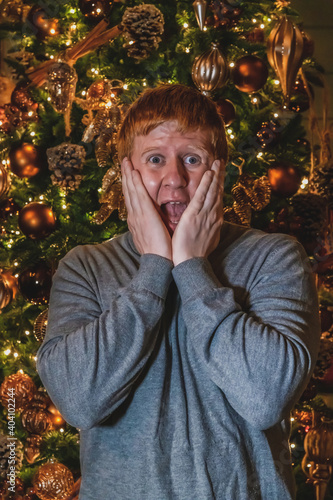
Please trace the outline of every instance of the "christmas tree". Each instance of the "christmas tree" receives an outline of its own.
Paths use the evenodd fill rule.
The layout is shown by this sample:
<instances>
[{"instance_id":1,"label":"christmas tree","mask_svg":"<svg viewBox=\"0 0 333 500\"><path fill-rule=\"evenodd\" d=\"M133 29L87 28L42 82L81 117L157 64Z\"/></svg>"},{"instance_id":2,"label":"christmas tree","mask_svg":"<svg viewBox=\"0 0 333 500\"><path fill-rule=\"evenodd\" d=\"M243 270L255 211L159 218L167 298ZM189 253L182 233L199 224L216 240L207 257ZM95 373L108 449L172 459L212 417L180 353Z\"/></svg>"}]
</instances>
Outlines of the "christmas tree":
<instances>
[{"instance_id":1,"label":"christmas tree","mask_svg":"<svg viewBox=\"0 0 333 500\"><path fill-rule=\"evenodd\" d=\"M269 231L292 234L303 244L310 258L317 281L321 304L323 337L319 360L311 383L293 412L291 441L299 500L319 498L332 498L333 488L329 484L333 452L330 448L332 432L332 329L333 318L331 226L332 176L333 169L327 123L320 129L313 105L316 90L326 89L323 70L313 59L313 43L302 29L301 21L291 2L283 0L198 0L143 4L139 1L85 0L52 3L16 0L4 0L0 7L0 31L2 43L0 113L0 219L1 241L0 250L1 404L1 498L30 499L67 498L80 477L78 430L67 424L46 393L36 371L36 353L44 337L47 323L47 308L52 278L60 259L72 248L81 244L102 242L127 230L126 218L117 153L117 131L128 106L145 88L168 82L195 86L212 97L225 121L230 152L225 183L225 220ZM303 111L310 112L311 142L306 137ZM9 468L14 457L15 467Z\"/></svg>"}]
</instances>

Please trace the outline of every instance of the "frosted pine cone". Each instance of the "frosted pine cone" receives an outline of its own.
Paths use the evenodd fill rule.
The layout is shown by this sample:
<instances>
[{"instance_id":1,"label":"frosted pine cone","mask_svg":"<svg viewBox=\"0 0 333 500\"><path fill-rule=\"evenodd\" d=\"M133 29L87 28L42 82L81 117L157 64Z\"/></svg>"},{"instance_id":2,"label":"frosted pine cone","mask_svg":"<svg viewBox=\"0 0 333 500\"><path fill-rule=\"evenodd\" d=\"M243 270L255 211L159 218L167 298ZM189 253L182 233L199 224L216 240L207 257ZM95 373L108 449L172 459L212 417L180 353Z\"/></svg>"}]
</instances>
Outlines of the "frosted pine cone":
<instances>
[{"instance_id":1,"label":"frosted pine cone","mask_svg":"<svg viewBox=\"0 0 333 500\"><path fill-rule=\"evenodd\" d=\"M124 45L128 50L128 55L136 59L141 60L147 58L153 50L158 48L159 43L161 40L160 36L164 30L164 17L160 10L153 5L149 4L144 4L131 8L127 8L122 19L122 24L124 28L124 36L128 42Z\"/></svg>"}]
</instances>

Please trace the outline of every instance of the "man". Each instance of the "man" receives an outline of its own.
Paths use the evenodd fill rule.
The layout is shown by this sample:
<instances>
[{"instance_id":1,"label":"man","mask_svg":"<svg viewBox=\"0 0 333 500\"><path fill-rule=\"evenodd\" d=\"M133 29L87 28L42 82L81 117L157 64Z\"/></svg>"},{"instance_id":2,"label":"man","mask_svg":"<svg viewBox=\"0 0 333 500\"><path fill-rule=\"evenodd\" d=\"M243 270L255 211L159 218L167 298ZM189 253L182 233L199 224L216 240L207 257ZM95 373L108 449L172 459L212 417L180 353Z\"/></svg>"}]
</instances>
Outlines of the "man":
<instances>
[{"instance_id":1,"label":"man","mask_svg":"<svg viewBox=\"0 0 333 500\"><path fill-rule=\"evenodd\" d=\"M223 222L222 201L222 181L227 153L224 127L213 102L195 90L179 85L164 85L147 91L133 104L125 118L119 134L119 154L122 164L123 186L130 232L102 244L77 247L60 262L52 287L47 334L38 354L37 368L50 396L68 422L80 429L82 482L79 499L84 500L288 500L294 496L288 439L290 410L303 391L311 374L319 343L318 304L310 267L300 244L292 237L272 234Z\"/></svg>"}]
</instances>

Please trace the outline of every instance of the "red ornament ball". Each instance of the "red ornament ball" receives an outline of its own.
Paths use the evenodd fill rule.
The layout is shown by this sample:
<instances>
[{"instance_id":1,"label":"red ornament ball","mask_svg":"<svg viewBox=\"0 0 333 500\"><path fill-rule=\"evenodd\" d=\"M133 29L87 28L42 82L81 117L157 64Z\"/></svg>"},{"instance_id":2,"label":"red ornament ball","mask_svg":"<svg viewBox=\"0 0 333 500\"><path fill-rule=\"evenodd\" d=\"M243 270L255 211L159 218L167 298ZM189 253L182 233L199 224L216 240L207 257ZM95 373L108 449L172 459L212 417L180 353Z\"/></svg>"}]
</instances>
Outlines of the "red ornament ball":
<instances>
[{"instance_id":1,"label":"red ornament ball","mask_svg":"<svg viewBox=\"0 0 333 500\"><path fill-rule=\"evenodd\" d=\"M264 61L259 57L252 55L248 55L237 60L233 69L232 76L234 84L240 91L247 93L252 93L261 89L266 83L268 75L268 68Z\"/></svg>"},{"instance_id":2,"label":"red ornament ball","mask_svg":"<svg viewBox=\"0 0 333 500\"><path fill-rule=\"evenodd\" d=\"M23 207L20 211L18 221L19 226L22 232L28 237L32 239L42 239L47 237L55 230L56 224L56 219L52 209L45 204L36 202L31 202Z\"/></svg>"},{"instance_id":3,"label":"red ornament ball","mask_svg":"<svg viewBox=\"0 0 333 500\"><path fill-rule=\"evenodd\" d=\"M286 164L276 164L268 169L268 178L271 186L272 192L280 196L285 197L289 197L295 194L298 190L300 186L301 182L301 177L296 167Z\"/></svg>"},{"instance_id":4,"label":"red ornament ball","mask_svg":"<svg viewBox=\"0 0 333 500\"><path fill-rule=\"evenodd\" d=\"M51 269L43 262L41 262L36 265L25 270L21 273L18 280L19 282L19 288L22 295L30 302L37 305L42 305L48 303L52 281L52 276Z\"/></svg>"},{"instance_id":5,"label":"red ornament ball","mask_svg":"<svg viewBox=\"0 0 333 500\"><path fill-rule=\"evenodd\" d=\"M44 152L38 147L32 144L28 143L24 143L17 145L13 146L9 154L10 166L11 171L16 175L21 178L29 178L34 176L38 174L46 164L45 152Z\"/></svg>"},{"instance_id":6,"label":"red ornament ball","mask_svg":"<svg viewBox=\"0 0 333 500\"><path fill-rule=\"evenodd\" d=\"M216 102L216 106L219 114L221 115L226 126L228 126L234 121L236 116L236 112L235 108L233 104L230 100L226 99L220 99Z\"/></svg>"}]
</instances>

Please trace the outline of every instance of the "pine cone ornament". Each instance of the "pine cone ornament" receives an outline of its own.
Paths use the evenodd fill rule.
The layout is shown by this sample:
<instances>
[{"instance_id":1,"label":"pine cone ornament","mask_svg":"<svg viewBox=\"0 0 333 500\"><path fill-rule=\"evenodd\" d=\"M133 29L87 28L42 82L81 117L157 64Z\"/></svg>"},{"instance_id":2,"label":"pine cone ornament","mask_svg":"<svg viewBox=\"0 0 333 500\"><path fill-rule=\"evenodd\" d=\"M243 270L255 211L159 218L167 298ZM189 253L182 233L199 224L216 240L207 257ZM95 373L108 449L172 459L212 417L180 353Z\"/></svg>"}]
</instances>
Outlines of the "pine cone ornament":
<instances>
[{"instance_id":1,"label":"pine cone ornament","mask_svg":"<svg viewBox=\"0 0 333 500\"><path fill-rule=\"evenodd\" d=\"M294 196L291 201L294 213L294 214L301 222L300 227L301 225L300 234L298 236L301 242L307 242L316 239L326 226L326 207L325 200L319 195L312 193L302 193Z\"/></svg>"},{"instance_id":2,"label":"pine cone ornament","mask_svg":"<svg viewBox=\"0 0 333 500\"><path fill-rule=\"evenodd\" d=\"M161 40L160 36L164 30L164 17L160 10L153 5L149 4L143 4L131 8L127 8L122 19L122 24L124 28L124 36L127 41L124 45L128 50L128 55L138 60L139 61L148 57L153 50L158 48L159 43Z\"/></svg>"},{"instance_id":3,"label":"pine cone ornament","mask_svg":"<svg viewBox=\"0 0 333 500\"><path fill-rule=\"evenodd\" d=\"M312 182L318 193L324 197L327 201L328 206L332 211L333 207L333 162L329 161L318 167L314 174L313 180Z\"/></svg>"},{"instance_id":4,"label":"pine cone ornament","mask_svg":"<svg viewBox=\"0 0 333 500\"><path fill-rule=\"evenodd\" d=\"M75 144L67 143L63 143L55 147L47 149L47 153L49 168L53 172L51 175L52 184L57 185L63 189L74 190L78 187L82 179L81 171L82 171L86 155L84 147Z\"/></svg>"},{"instance_id":5,"label":"pine cone ornament","mask_svg":"<svg viewBox=\"0 0 333 500\"><path fill-rule=\"evenodd\" d=\"M14 458L15 460L15 464L16 472L18 472L22 465L23 455L23 445L19 440L15 439L15 450L8 446L10 442L7 435L0 434L0 478L5 479L9 470L9 466L8 461Z\"/></svg>"}]
</instances>

